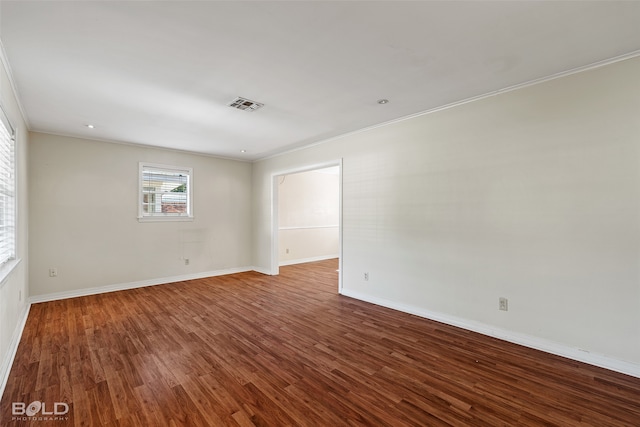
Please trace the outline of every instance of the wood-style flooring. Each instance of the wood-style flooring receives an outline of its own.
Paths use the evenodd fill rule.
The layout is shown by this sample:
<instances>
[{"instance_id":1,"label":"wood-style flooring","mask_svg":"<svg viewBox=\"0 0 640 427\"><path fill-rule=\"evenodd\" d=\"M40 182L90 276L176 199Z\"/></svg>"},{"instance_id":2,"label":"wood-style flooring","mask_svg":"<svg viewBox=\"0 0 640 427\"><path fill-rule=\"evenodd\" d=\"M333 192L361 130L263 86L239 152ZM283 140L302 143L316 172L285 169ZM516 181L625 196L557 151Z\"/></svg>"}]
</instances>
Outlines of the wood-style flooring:
<instances>
[{"instance_id":1,"label":"wood-style flooring","mask_svg":"<svg viewBox=\"0 0 640 427\"><path fill-rule=\"evenodd\" d=\"M0 406L0 426L73 426L407 426L640 426L640 380L339 295L337 291L337 259L281 268L281 275L272 277L250 272L37 304L32 306ZM50 413L55 402L67 402L70 411L55 421L13 420L12 402L32 403L43 402Z\"/></svg>"}]
</instances>

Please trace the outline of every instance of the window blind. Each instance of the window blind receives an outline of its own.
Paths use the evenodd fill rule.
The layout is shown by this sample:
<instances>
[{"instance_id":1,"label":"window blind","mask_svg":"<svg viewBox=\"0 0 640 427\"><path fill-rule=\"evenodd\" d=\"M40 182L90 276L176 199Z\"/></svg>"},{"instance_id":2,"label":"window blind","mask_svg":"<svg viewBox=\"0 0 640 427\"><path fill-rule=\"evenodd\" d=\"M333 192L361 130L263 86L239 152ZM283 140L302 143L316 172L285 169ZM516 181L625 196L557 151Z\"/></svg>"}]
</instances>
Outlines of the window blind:
<instances>
[{"instance_id":1,"label":"window blind","mask_svg":"<svg viewBox=\"0 0 640 427\"><path fill-rule=\"evenodd\" d=\"M0 266L15 257L15 191L15 142L14 131L3 111L0 111Z\"/></svg>"},{"instance_id":2,"label":"window blind","mask_svg":"<svg viewBox=\"0 0 640 427\"><path fill-rule=\"evenodd\" d=\"M155 217L190 216L190 170L186 170L163 168L143 165L141 178L142 206L141 213L143 217Z\"/></svg>"}]
</instances>

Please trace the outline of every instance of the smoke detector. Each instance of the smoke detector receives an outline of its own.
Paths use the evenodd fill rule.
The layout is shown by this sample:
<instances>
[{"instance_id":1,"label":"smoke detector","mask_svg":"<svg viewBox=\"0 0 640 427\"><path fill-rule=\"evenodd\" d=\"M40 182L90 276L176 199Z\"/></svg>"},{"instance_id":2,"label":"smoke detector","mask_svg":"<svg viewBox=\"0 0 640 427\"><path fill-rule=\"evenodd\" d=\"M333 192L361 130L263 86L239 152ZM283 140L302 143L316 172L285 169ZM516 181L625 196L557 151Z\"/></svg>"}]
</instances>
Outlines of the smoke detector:
<instances>
[{"instance_id":1,"label":"smoke detector","mask_svg":"<svg viewBox=\"0 0 640 427\"><path fill-rule=\"evenodd\" d=\"M228 106L242 110L249 111L254 111L264 106L264 104L260 103L241 97L237 97L235 100L228 104Z\"/></svg>"}]
</instances>

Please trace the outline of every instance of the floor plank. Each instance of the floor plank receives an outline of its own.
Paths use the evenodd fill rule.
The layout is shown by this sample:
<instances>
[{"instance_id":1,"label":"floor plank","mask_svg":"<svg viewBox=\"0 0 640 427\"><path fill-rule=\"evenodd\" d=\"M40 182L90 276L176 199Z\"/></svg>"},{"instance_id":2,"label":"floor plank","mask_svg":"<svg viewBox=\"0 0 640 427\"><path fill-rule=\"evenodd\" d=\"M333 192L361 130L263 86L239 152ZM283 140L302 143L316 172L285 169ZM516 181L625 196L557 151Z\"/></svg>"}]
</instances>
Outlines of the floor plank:
<instances>
[{"instance_id":1,"label":"floor plank","mask_svg":"<svg viewBox=\"0 0 640 427\"><path fill-rule=\"evenodd\" d=\"M11 402L43 401L50 407L57 401L69 404L68 419L51 423L80 426L345 426L640 426L640 379L634 378L338 295L337 290L337 260L282 267L279 277L250 272L37 304L32 307L0 406L0 426L35 425L28 421L11 419Z\"/></svg>"}]
</instances>

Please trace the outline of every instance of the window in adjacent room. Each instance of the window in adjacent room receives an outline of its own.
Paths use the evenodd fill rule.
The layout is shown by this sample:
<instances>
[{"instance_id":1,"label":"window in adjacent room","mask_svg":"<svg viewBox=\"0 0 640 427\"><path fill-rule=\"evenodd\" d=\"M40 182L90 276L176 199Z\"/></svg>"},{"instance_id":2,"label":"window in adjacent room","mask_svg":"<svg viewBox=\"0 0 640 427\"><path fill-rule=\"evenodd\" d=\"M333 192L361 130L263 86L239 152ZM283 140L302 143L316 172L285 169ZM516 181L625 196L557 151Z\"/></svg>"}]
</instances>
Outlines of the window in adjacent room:
<instances>
[{"instance_id":1,"label":"window in adjacent room","mask_svg":"<svg viewBox=\"0 0 640 427\"><path fill-rule=\"evenodd\" d=\"M139 168L140 172L139 195L139 213L138 217L140 221L184 220L192 220L192 168L185 168L145 163L140 163Z\"/></svg>"},{"instance_id":2,"label":"window in adjacent room","mask_svg":"<svg viewBox=\"0 0 640 427\"><path fill-rule=\"evenodd\" d=\"M16 257L15 243L16 241L16 194L15 171L15 136L14 131L3 111L0 111L0 269Z\"/></svg>"}]
</instances>

